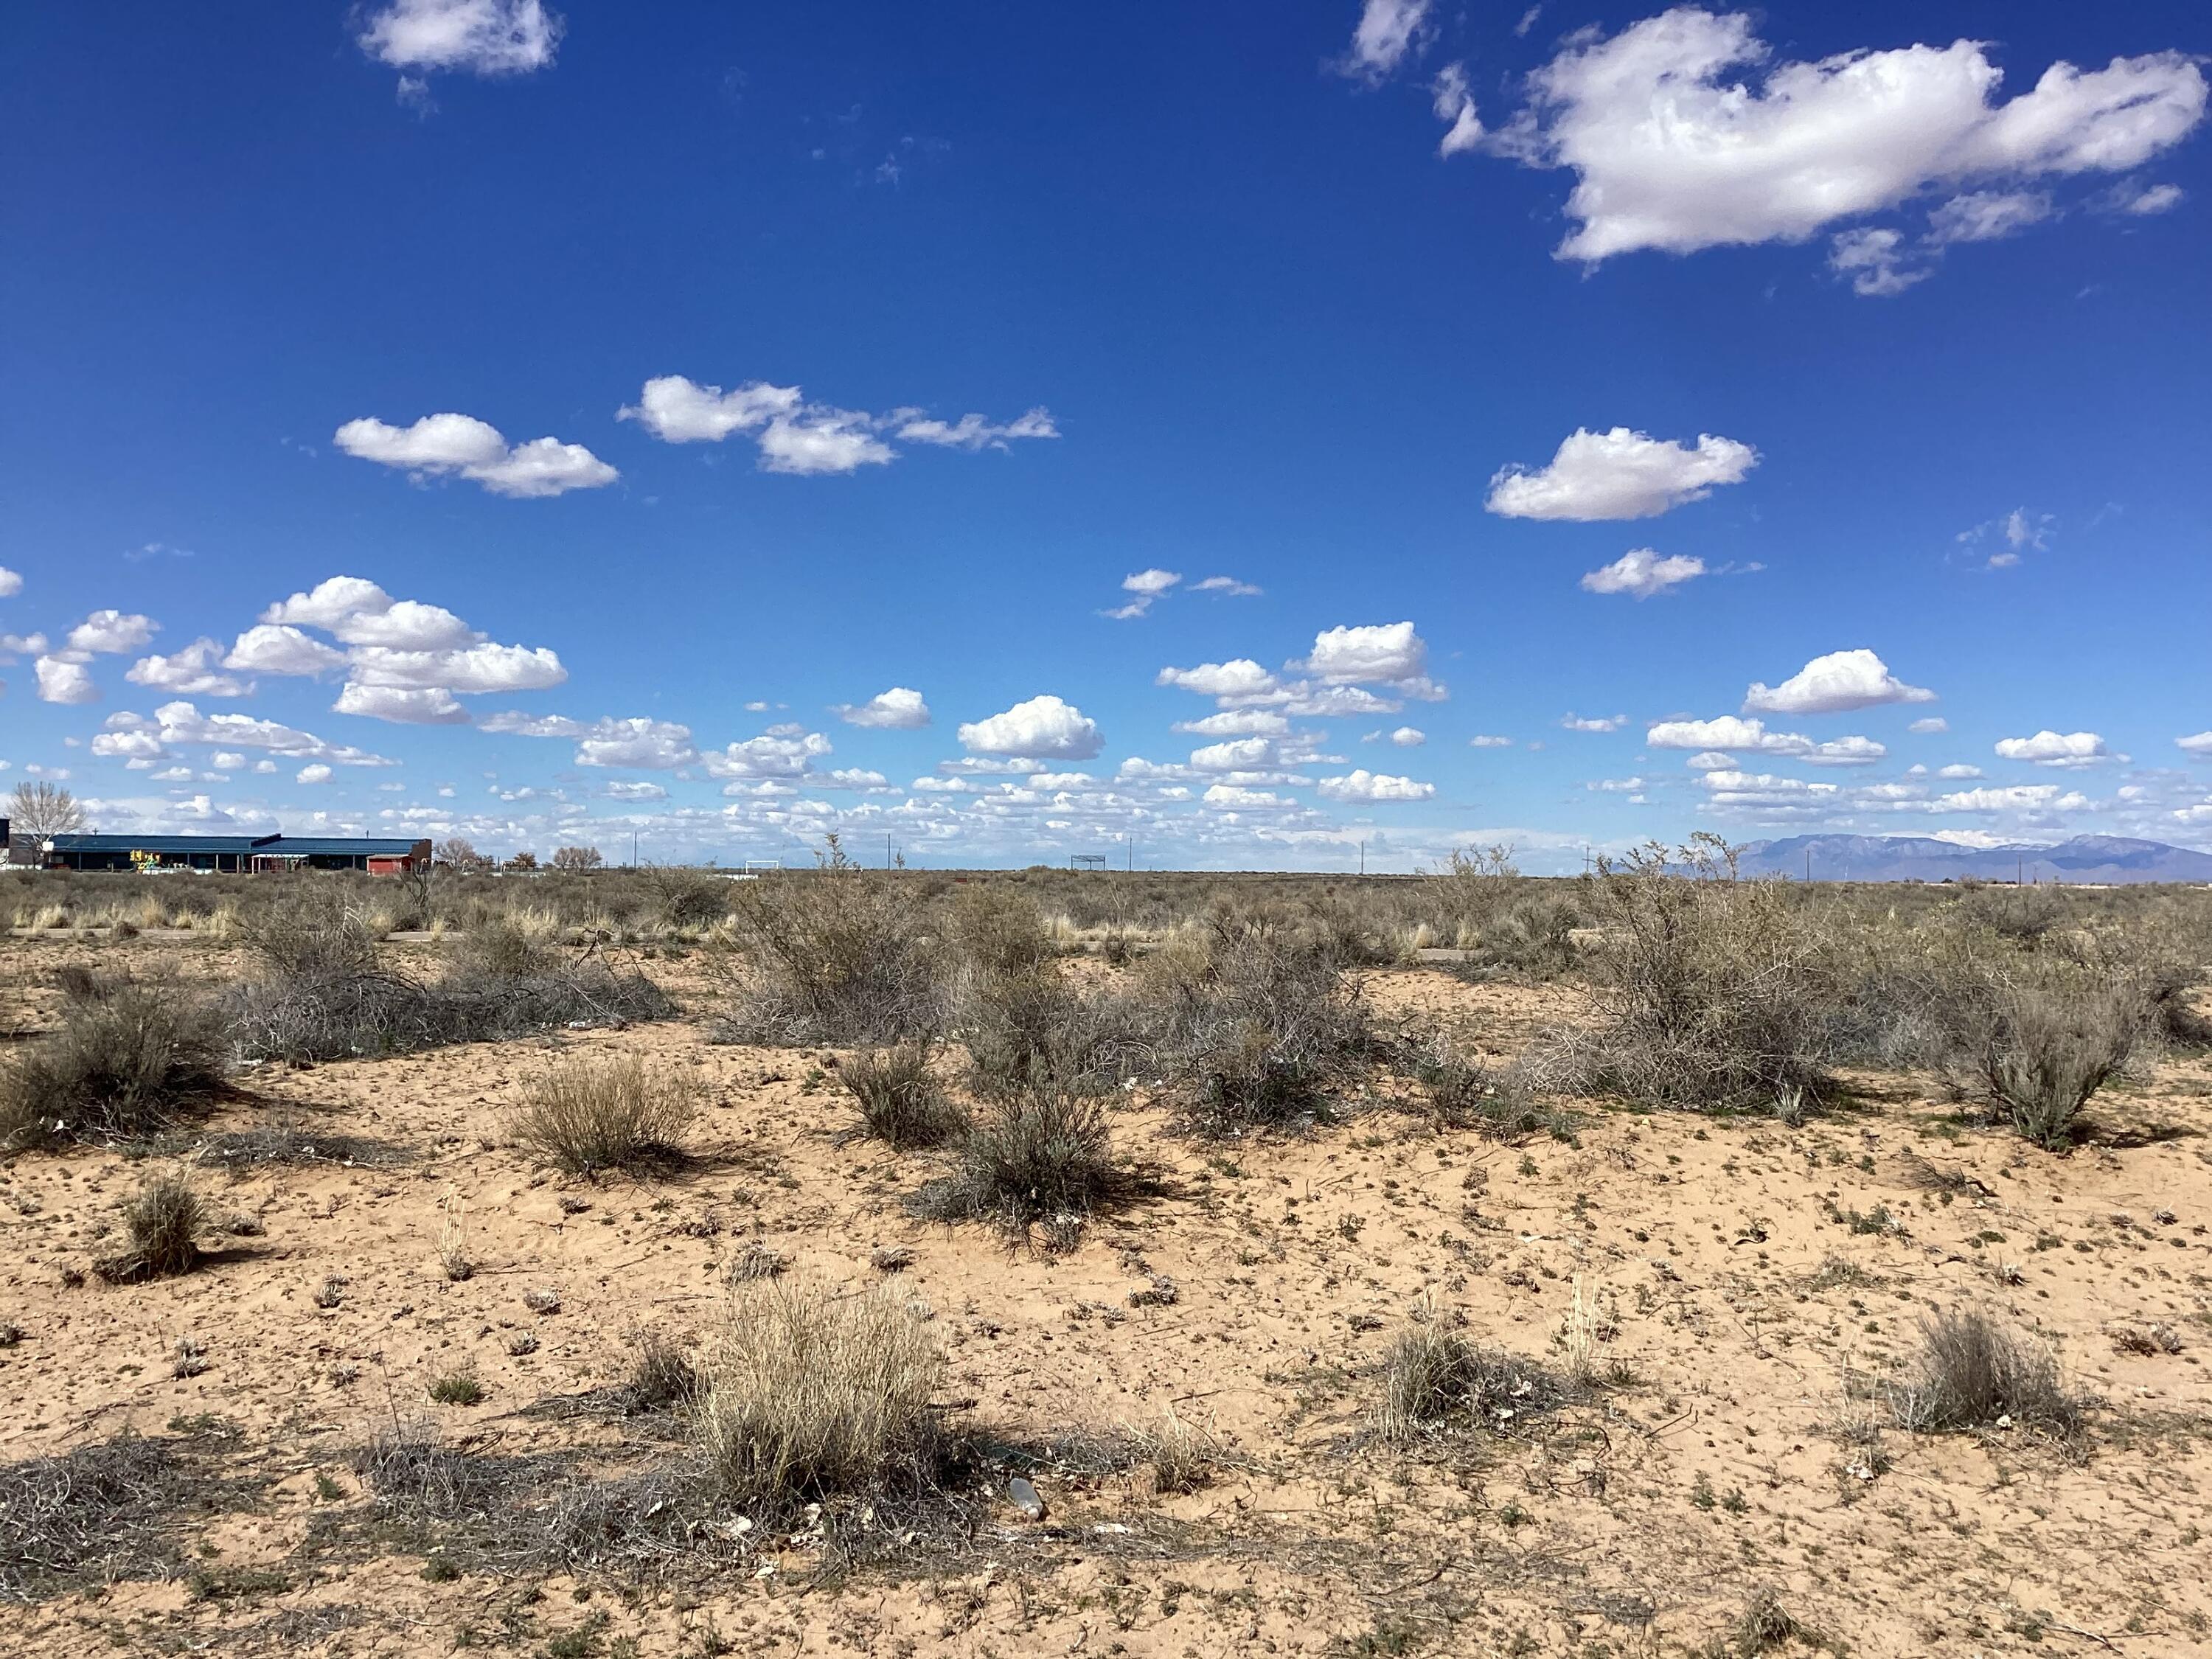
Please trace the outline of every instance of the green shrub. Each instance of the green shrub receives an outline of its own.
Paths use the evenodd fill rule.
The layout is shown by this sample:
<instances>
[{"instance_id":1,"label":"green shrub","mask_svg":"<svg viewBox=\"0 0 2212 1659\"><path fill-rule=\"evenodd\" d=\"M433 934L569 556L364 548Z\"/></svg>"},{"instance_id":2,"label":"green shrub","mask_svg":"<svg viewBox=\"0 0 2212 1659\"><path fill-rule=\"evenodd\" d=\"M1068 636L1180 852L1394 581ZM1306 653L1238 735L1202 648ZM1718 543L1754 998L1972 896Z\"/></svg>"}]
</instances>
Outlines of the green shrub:
<instances>
[{"instance_id":1,"label":"green shrub","mask_svg":"<svg viewBox=\"0 0 2212 1659\"><path fill-rule=\"evenodd\" d=\"M992 1103L980 1115L962 1143L954 1175L925 1187L915 1203L920 1212L938 1219L994 1218L1018 1231L1040 1224L1054 1243L1070 1242L1089 1217L1128 1194L1133 1179L1115 1154L1103 1109L1096 1098L1066 1091L1042 1090Z\"/></svg>"}]
</instances>

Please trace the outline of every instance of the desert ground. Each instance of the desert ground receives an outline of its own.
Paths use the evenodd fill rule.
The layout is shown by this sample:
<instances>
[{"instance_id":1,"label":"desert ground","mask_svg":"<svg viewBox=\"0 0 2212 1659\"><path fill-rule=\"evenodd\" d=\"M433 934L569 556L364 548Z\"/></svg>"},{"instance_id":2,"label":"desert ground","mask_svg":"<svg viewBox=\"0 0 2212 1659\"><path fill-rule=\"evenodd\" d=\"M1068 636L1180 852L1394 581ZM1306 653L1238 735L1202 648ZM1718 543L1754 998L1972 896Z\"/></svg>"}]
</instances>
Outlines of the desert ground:
<instances>
[{"instance_id":1,"label":"desert ground","mask_svg":"<svg viewBox=\"0 0 2212 1659\"><path fill-rule=\"evenodd\" d=\"M681 1006L677 1018L372 1059L253 1066L214 1115L156 1145L28 1151L0 1165L0 1458L12 1479L85 1447L137 1436L166 1460L95 1566L10 1584L0 1647L21 1653L597 1654L1195 1655L2188 1652L2208 1646L2212 1334L2212 1063L2184 1051L2100 1096L2092 1132L2063 1156L1962 1118L1924 1077L1860 1075L1848 1104L1801 1122L1576 1103L1571 1134L1477 1135L1406 1112L1382 1076L1309 1130L1194 1138L1142 1087L1116 1097L1111 1130L1149 1185L1056 1249L990 1225L918 1220L903 1205L933 1162L859 1136L835 1051L719 1043L696 1016L712 994L683 960L650 964ZM994 1454L957 1510L853 1555L811 1530L721 1530L659 1551L548 1560L505 1528L396 1518L357 1471L361 1449L389 1425L420 1423L554 1503L568 1483L680 1456L680 1427L622 1402L643 1340L690 1346L711 1334L734 1262L770 1251L788 1282L888 1291L911 1302L947 1358L945 1410ZM1942 1307L1980 1309L2052 1346L2087 1412L2075 1436L2002 1422L1970 1433L1911 1434L1882 1420L1874 1390L1911 1360L1922 1319ZM702 1108L682 1163L643 1176L561 1176L517 1146L511 1120L526 1090L560 1059L637 1054L696 1079ZM1445 1324L1586 1384L1468 1433L1405 1447L1372 1431L1378 1367L1408 1323ZM70 962L218 985L242 970L235 949L209 939L18 934L0 944L0 1029L27 1042L57 1019L56 975ZM1358 974L1379 1022L1419 1022L1502 1061L1581 1005L1572 985L1474 984L1433 965ZM228 1231L193 1273L111 1285L93 1271L137 1182L167 1165L187 1170ZM1166 1480L1147 1455L1171 1413L1194 1468ZM434 1384L472 1376L482 1398L439 1404ZM1033 1483L1041 1514L1009 1498L1016 1474Z\"/></svg>"}]
</instances>

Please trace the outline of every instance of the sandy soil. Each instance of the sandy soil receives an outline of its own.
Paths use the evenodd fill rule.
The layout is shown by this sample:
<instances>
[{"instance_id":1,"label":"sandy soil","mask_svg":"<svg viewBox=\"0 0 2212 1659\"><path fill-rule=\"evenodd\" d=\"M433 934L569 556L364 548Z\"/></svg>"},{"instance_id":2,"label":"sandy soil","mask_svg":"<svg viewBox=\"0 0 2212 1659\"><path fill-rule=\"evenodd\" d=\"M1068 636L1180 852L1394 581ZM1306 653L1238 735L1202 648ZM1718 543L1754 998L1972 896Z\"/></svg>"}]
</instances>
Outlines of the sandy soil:
<instances>
[{"instance_id":1,"label":"sandy soil","mask_svg":"<svg viewBox=\"0 0 2212 1659\"><path fill-rule=\"evenodd\" d=\"M676 1024L252 1074L262 1104L225 1111L213 1133L291 1121L354 1161L199 1170L213 1201L258 1224L202 1272L145 1285L111 1287L85 1272L144 1165L106 1150L21 1157L0 1171L0 1315L24 1334L0 1356L0 1462L54 1454L123 1431L192 1436L233 1496L179 1522L201 1575L70 1592L0 1614L0 1650L44 1654L229 1652L428 1655L465 1644L532 1654L1642 1654L1703 1650L1766 1590L1816 1639L1857 1654L2199 1651L2208 1642L2208 1445L2212 1067L2182 1062L2103 1104L2101 1139L2060 1159L1994 1131L1960 1128L1905 1079L1864 1079L1868 1098L1811 1126L1592 1111L1573 1146L1438 1134L1381 1107L1304 1139L1199 1146L1139 1101L1116 1115L1120 1143L1158 1165L1168 1187L1056 1257L908 1218L900 1205L931 1165L845 1136L852 1118L815 1054L712 1046L696 1024ZM1150 1425L1168 1403L1215 1443L1214 1478L1192 1494L1159 1498L1140 1476L1042 1474L1042 1523L1000 1504L972 1540L824 1583L805 1546L769 1547L714 1571L678 1562L656 1576L424 1575L421 1553L380 1547L347 1455L392 1413L426 1413L503 1452L580 1444L607 1428L529 1407L620 1380L640 1332L694 1335L714 1318L722 1264L755 1242L831 1282L872 1282L878 1246L912 1252L899 1283L932 1311L957 1392L994 1431L1042 1442ZM2078 1449L2017 1430L1975 1437L1883 1434L1880 1472L1844 1430L1869 1413L1844 1381L1902 1364L1929 1308L1981 1306L2045 1335L2099 1406ZM1577 1284L1594 1308L1601 1387L1586 1403L1473 1443L1405 1457L1362 1438L1375 1363L1425 1301L1483 1339L1556 1365ZM631 1050L696 1073L706 1100L692 1168L665 1182L571 1182L530 1167L505 1127L520 1091L558 1054ZM1573 1007L1570 994L1475 986L1419 969L1372 976L1380 1010L1444 1022L1499 1052ZM0 1030L35 1030L52 1015L51 973L81 945L0 941ZM207 945L136 943L102 949L219 977L233 966ZM488 1389L475 1407L432 1406L428 1382L465 1363ZM442 1226L458 1204L475 1273L452 1283L437 1261ZM179 1337L204 1345L204 1372L172 1376ZM1131 1304L1161 1276L1174 1300ZM2181 1347L2130 1341L2160 1327Z\"/></svg>"}]
</instances>

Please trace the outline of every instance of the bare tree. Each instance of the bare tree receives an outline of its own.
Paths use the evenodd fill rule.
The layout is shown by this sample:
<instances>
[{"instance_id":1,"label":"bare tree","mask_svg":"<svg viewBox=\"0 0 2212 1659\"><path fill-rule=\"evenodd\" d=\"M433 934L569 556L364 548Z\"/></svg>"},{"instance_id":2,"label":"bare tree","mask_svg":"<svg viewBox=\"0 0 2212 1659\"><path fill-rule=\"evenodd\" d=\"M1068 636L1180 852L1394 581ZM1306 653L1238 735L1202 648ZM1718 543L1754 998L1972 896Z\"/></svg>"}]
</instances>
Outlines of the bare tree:
<instances>
[{"instance_id":1,"label":"bare tree","mask_svg":"<svg viewBox=\"0 0 2212 1659\"><path fill-rule=\"evenodd\" d=\"M536 872L539 867L538 860L533 853L524 849L514 854L507 860L505 867L509 871L519 872Z\"/></svg>"},{"instance_id":2,"label":"bare tree","mask_svg":"<svg viewBox=\"0 0 2212 1659\"><path fill-rule=\"evenodd\" d=\"M482 873L495 868L493 860L476 849L471 842L464 837L453 836L439 843L434 850L435 861L459 873Z\"/></svg>"},{"instance_id":3,"label":"bare tree","mask_svg":"<svg viewBox=\"0 0 2212 1659\"><path fill-rule=\"evenodd\" d=\"M11 836L21 836L41 841L52 836L88 832L91 825L83 810L70 791L44 781L20 783L13 791L8 811Z\"/></svg>"},{"instance_id":4,"label":"bare tree","mask_svg":"<svg viewBox=\"0 0 2212 1659\"><path fill-rule=\"evenodd\" d=\"M601 868L605 861L599 848L589 846L565 846L556 849L550 858L551 867L557 871L570 872L580 872Z\"/></svg>"}]
</instances>

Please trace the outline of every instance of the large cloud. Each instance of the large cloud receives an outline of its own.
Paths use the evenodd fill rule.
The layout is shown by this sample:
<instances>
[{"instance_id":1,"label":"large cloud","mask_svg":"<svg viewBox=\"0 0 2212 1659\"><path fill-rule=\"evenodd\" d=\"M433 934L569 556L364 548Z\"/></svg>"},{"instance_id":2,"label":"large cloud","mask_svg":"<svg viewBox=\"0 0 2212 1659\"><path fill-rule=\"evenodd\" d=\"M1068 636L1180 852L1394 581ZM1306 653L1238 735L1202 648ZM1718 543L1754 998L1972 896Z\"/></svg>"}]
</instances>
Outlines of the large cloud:
<instances>
[{"instance_id":1,"label":"large cloud","mask_svg":"<svg viewBox=\"0 0 2212 1659\"><path fill-rule=\"evenodd\" d=\"M1661 514L1676 506L1702 499L1715 487L1741 483L1759 459L1752 446L1724 437L1701 434L1692 446L1618 427L1601 432L1579 428L1562 441L1551 464L1539 471L1510 465L1494 475L1486 506L1493 514L1539 520L1592 521L1633 520Z\"/></svg>"},{"instance_id":2,"label":"large cloud","mask_svg":"<svg viewBox=\"0 0 2212 1659\"><path fill-rule=\"evenodd\" d=\"M1104 745L1097 724L1056 696L1042 694L978 722L963 723L957 729L958 740L972 754L1080 761L1097 756Z\"/></svg>"},{"instance_id":3,"label":"large cloud","mask_svg":"<svg viewBox=\"0 0 2212 1659\"><path fill-rule=\"evenodd\" d=\"M1528 105L1502 129L1485 130L1464 90L1438 99L1439 113L1454 125L1448 149L1486 148L1531 166L1571 168L1578 179L1565 207L1575 226L1558 249L1560 257L1594 262L1641 248L1686 252L1721 245L1802 241L1832 226L1894 208L1917 196L1997 181L2014 191L2030 179L2132 169L2178 142L2203 119L2208 87L2197 63L2179 51L2118 58L2100 70L2054 64L2025 94L1993 102L2002 74L1976 41L1846 52L1816 61L1773 63L1755 82L1743 75L1771 62L1748 15L1682 8L1633 24L1612 37L1583 35L1529 77ZM1955 210L1949 222L1974 220L1976 210Z\"/></svg>"},{"instance_id":4,"label":"large cloud","mask_svg":"<svg viewBox=\"0 0 2212 1659\"><path fill-rule=\"evenodd\" d=\"M1742 707L1747 712L1797 714L1845 712L1891 703L1923 703L1936 700L1934 691L1905 684L1897 678L1876 653L1866 647L1832 653L1812 659L1798 672L1775 687L1755 682L1749 687Z\"/></svg>"},{"instance_id":5,"label":"large cloud","mask_svg":"<svg viewBox=\"0 0 2212 1659\"><path fill-rule=\"evenodd\" d=\"M615 482L620 474L583 447L546 437L510 446L498 429L477 418L447 411L422 417L402 428L373 417L356 418L340 426L334 435L335 444L348 454L408 471L412 477L459 476L477 483L493 493L511 497L550 497L574 489L599 487Z\"/></svg>"}]
</instances>

